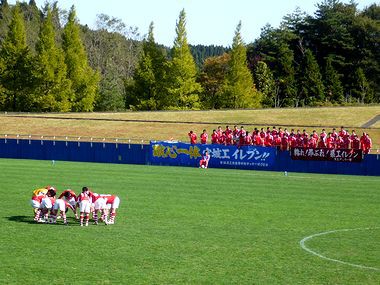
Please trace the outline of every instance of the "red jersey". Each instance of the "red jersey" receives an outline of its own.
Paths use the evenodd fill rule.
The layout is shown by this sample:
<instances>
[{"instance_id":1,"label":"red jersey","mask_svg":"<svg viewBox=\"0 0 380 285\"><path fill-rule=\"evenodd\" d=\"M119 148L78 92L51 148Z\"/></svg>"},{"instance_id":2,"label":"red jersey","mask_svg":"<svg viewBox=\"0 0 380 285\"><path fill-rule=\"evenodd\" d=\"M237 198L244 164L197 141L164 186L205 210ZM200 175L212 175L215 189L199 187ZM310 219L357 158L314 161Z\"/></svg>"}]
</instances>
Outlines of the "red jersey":
<instances>
[{"instance_id":1,"label":"red jersey","mask_svg":"<svg viewBox=\"0 0 380 285\"><path fill-rule=\"evenodd\" d=\"M289 146L293 148L298 146L297 140L295 136L294 135L290 135L288 139L289 142Z\"/></svg>"},{"instance_id":2,"label":"red jersey","mask_svg":"<svg viewBox=\"0 0 380 285\"><path fill-rule=\"evenodd\" d=\"M115 199L118 196L113 195L103 194L99 195L106 200L106 204L113 204Z\"/></svg>"},{"instance_id":3,"label":"red jersey","mask_svg":"<svg viewBox=\"0 0 380 285\"><path fill-rule=\"evenodd\" d=\"M352 138L351 141L351 148L354 149L360 149L360 141L358 137L356 136Z\"/></svg>"},{"instance_id":4,"label":"red jersey","mask_svg":"<svg viewBox=\"0 0 380 285\"><path fill-rule=\"evenodd\" d=\"M316 148L317 144L317 140L312 136L309 140L308 147L312 148Z\"/></svg>"},{"instance_id":5,"label":"red jersey","mask_svg":"<svg viewBox=\"0 0 380 285\"><path fill-rule=\"evenodd\" d=\"M344 137L347 135L347 131L343 129L340 131L339 131L338 135L343 138Z\"/></svg>"},{"instance_id":6,"label":"red jersey","mask_svg":"<svg viewBox=\"0 0 380 285\"><path fill-rule=\"evenodd\" d=\"M305 135L304 137L303 135L302 142L302 146L305 147L309 147L309 139L307 135Z\"/></svg>"},{"instance_id":7,"label":"red jersey","mask_svg":"<svg viewBox=\"0 0 380 285\"><path fill-rule=\"evenodd\" d=\"M242 129L239 134L239 145L244 145L245 142L246 132L244 129Z\"/></svg>"},{"instance_id":8,"label":"red jersey","mask_svg":"<svg viewBox=\"0 0 380 285\"><path fill-rule=\"evenodd\" d=\"M233 137L232 132L230 132L227 134L226 132L225 137L225 144L228 145L232 145L233 143Z\"/></svg>"},{"instance_id":9,"label":"red jersey","mask_svg":"<svg viewBox=\"0 0 380 285\"><path fill-rule=\"evenodd\" d=\"M226 134L232 134L232 130L230 128L226 128L225 133Z\"/></svg>"},{"instance_id":10,"label":"red jersey","mask_svg":"<svg viewBox=\"0 0 380 285\"><path fill-rule=\"evenodd\" d=\"M320 139L318 142L317 147L320 148L326 148L326 144L324 138L323 140L322 135Z\"/></svg>"},{"instance_id":11,"label":"red jersey","mask_svg":"<svg viewBox=\"0 0 380 285\"><path fill-rule=\"evenodd\" d=\"M73 190L69 189L68 189L64 191L63 191L58 198L59 199L61 199L63 197L67 197L69 199L74 198L76 201L77 197L76 194ZM68 195L70 196L65 196ZM67 193L69 194L66 194Z\"/></svg>"},{"instance_id":12,"label":"red jersey","mask_svg":"<svg viewBox=\"0 0 380 285\"><path fill-rule=\"evenodd\" d=\"M317 142L319 138L319 137L317 133L315 132L313 132L312 135L313 139L314 137Z\"/></svg>"},{"instance_id":13,"label":"red jersey","mask_svg":"<svg viewBox=\"0 0 380 285\"><path fill-rule=\"evenodd\" d=\"M335 144L334 142L335 142L334 138L332 137L327 137L326 142L326 147L330 149L334 148Z\"/></svg>"},{"instance_id":14,"label":"red jersey","mask_svg":"<svg viewBox=\"0 0 380 285\"><path fill-rule=\"evenodd\" d=\"M240 134L240 130L236 128L235 128L232 133L234 142L237 143L238 139L239 141Z\"/></svg>"},{"instance_id":15,"label":"red jersey","mask_svg":"<svg viewBox=\"0 0 380 285\"><path fill-rule=\"evenodd\" d=\"M288 138L285 134L281 139L281 150L287 150L288 146Z\"/></svg>"},{"instance_id":16,"label":"red jersey","mask_svg":"<svg viewBox=\"0 0 380 285\"><path fill-rule=\"evenodd\" d=\"M344 148L344 142L343 140L339 135L335 141L335 148L340 148L340 149Z\"/></svg>"},{"instance_id":17,"label":"red jersey","mask_svg":"<svg viewBox=\"0 0 380 285\"><path fill-rule=\"evenodd\" d=\"M366 154L368 154L369 153L371 148L372 148L372 141L371 139L367 134L364 140L363 148L363 152Z\"/></svg>"},{"instance_id":18,"label":"red jersey","mask_svg":"<svg viewBox=\"0 0 380 285\"><path fill-rule=\"evenodd\" d=\"M211 143L214 144L218 144L218 134L216 132L212 132L214 133L211 135Z\"/></svg>"},{"instance_id":19,"label":"red jersey","mask_svg":"<svg viewBox=\"0 0 380 285\"><path fill-rule=\"evenodd\" d=\"M188 134L190 138L190 143L192 144L196 144L197 142L197 135L193 132L192 134L191 132Z\"/></svg>"},{"instance_id":20,"label":"red jersey","mask_svg":"<svg viewBox=\"0 0 380 285\"><path fill-rule=\"evenodd\" d=\"M265 146L272 146L273 141L273 137L269 132L266 137L264 143Z\"/></svg>"},{"instance_id":21,"label":"red jersey","mask_svg":"<svg viewBox=\"0 0 380 285\"><path fill-rule=\"evenodd\" d=\"M281 144L282 139L281 138L281 137L277 135L274 137L274 142L272 143L276 146L280 146Z\"/></svg>"},{"instance_id":22,"label":"red jersey","mask_svg":"<svg viewBox=\"0 0 380 285\"><path fill-rule=\"evenodd\" d=\"M302 136L297 134L296 137L296 146L299 147L303 147L303 141Z\"/></svg>"},{"instance_id":23,"label":"red jersey","mask_svg":"<svg viewBox=\"0 0 380 285\"><path fill-rule=\"evenodd\" d=\"M208 136L208 134L206 133L202 133L200 137L201 139L201 144L207 144Z\"/></svg>"},{"instance_id":24,"label":"red jersey","mask_svg":"<svg viewBox=\"0 0 380 285\"><path fill-rule=\"evenodd\" d=\"M254 144L258 146L264 146L264 138L261 137L261 135L256 135L255 139Z\"/></svg>"},{"instance_id":25,"label":"red jersey","mask_svg":"<svg viewBox=\"0 0 380 285\"><path fill-rule=\"evenodd\" d=\"M82 192L82 193L78 195L77 200L78 204L79 203L82 201L87 200L91 202L92 201L92 197L95 196L90 192L89 194Z\"/></svg>"},{"instance_id":26,"label":"red jersey","mask_svg":"<svg viewBox=\"0 0 380 285\"><path fill-rule=\"evenodd\" d=\"M244 145L252 145L252 139L251 135L247 135L245 136Z\"/></svg>"},{"instance_id":27,"label":"red jersey","mask_svg":"<svg viewBox=\"0 0 380 285\"><path fill-rule=\"evenodd\" d=\"M350 147L351 141L348 135L347 135L343 137L343 141L342 146L343 149L348 149Z\"/></svg>"},{"instance_id":28,"label":"red jersey","mask_svg":"<svg viewBox=\"0 0 380 285\"><path fill-rule=\"evenodd\" d=\"M45 195L40 195L38 196L32 197L32 200L39 201L37 202L41 203L42 199L46 197Z\"/></svg>"},{"instance_id":29,"label":"red jersey","mask_svg":"<svg viewBox=\"0 0 380 285\"><path fill-rule=\"evenodd\" d=\"M218 143L221 144L225 144L226 137L224 133L223 132L222 136L219 137L218 135Z\"/></svg>"}]
</instances>

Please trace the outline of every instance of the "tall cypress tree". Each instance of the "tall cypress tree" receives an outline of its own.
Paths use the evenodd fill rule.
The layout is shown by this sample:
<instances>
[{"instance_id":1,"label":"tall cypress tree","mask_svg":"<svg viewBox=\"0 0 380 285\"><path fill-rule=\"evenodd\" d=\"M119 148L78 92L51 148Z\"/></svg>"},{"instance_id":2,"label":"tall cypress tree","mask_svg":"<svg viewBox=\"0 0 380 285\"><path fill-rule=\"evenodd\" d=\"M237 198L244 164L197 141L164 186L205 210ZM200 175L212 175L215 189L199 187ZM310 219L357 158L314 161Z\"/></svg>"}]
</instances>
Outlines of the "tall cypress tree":
<instances>
[{"instance_id":1,"label":"tall cypress tree","mask_svg":"<svg viewBox=\"0 0 380 285\"><path fill-rule=\"evenodd\" d=\"M166 102L166 95L163 89L163 84L165 73L165 68L166 59L163 52L156 44L154 38L153 29L154 27L152 22L149 28L148 38L143 42L143 51L138 64L134 77L134 88L133 92L137 102L137 109L148 110L158 110L163 109L167 106L169 106L169 102Z\"/></svg>"},{"instance_id":2,"label":"tall cypress tree","mask_svg":"<svg viewBox=\"0 0 380 285\"><path fill-rule=\"evenodd\" d=\"M326 61L325 72L325 78L324 83L326 90L326 96L329 101L335 103L342 103L344 100L344 93L339 74L337 72L334 68L332 64L332 58L328 57Z\"/></svg>"},{"instance_id":3,"label":"tall cypress tree","mask_svg":"<svg viewBox=\"0 0 380 285\"><path fill-rule=\"evenodd\" d=\"M12 16L7 35L2 44L2 48L0 52L0 83L4 89L2 93L3 109L11 111L30 111L32 108L34 99L32 95L35 82L35 79L32 71L34 68L33 60L26 43L26 37L24 20L18 3L12 11Z\"/></svg>"},{"instance_id":4,"label":"tall cypress tree","mask_svg":"<svg viewBox=\"0 0 380 285\"><path fill-rule=\"evenodd\" d=\"M355 71L354 73L350 91L351 91L352 96L357 99L357 101L363 104L367 103L371 101L369 100L372 95L372 90L371 90L363 69L359 66Z\"/></svg>"},{"instance_id":5,"label":"tall cypress tree","mask_svg":"<svg viewBox=\"0 0 380 285\"><path fill-rule=\"evenodd\" d=\"M261 106L261 93L257 91L254 85L252 75L248 67L247 60L247 51L242 39L240 31L241 29L241 21L237 26L233 40L232 49L230 53L231 54L231 58L229 62L229 68L226 79L225 86L225 108L245 108L254 107L256 108Z\"/></svg>"},{"instance_id":6,"label":"tall cypress tree","mask_svg":"<svg viewBox=\"0 0 380 285\"><path fill-rule=\"evenodd\" d=\"M324 98L325 98L324 93L324 86L322 80L322 78L318 64L313 54L310 49L306 49L303 61L300 68L300 72L299 76L300 78L299 82L300 86L299 85L300 98L299 98L304 105L314 105L318 102L323 102Z\"/></svg>"},{"instance_id":7,"label":"tall cypress tree","mask_svg":"<svg viewBox=\"0 0 380 285\"><path fill-rule=\"evenodd\" d=\"M37 69L39 81L36 96L37 101L36 103L41 111L59 111L66 112L71 110L70 102L73 98L73 93L71 89L71 81L67 77L67 70L64 58L63 50L57 47L55 41L55 29L54 29L52 13L50 7L46 7L47 14L40 31L39 38L36 46L37 56Z\"/></svg>"},{"instance_id":8,"label":"tall cypress tree","mask_svg":"<svg viewBox=\"0 0 380 285\"><path fill-rule=\"evenodd\" d=\"M168 101L170 104L169 108L178 109L199 109L200 107L199 98L202 88L200 84L196 82L196 78L197 72L194 60L191 53L187 40L186 27L186 15L184 10L182 10L179 15L179 19L176 25L176 36L173 47L171 51L171 55L172 59L168 65L167 90L169 96Z\"/></svg>"},{"instance_id":9,"label":"tall cypress tree","mask_svg":"<svg viewBox=\"0 0 380 285\"><path fill-rule=\"evenodd\" d=\"M87 55L80 36L80 29L76 19L76 13L73 5L69 13L67 22L62 35L63 40L62 44L65 55L65 60L67 67L67 74L72 83L72 87L75 95L72 105L72 111L93 111L95 99L97 93L99 80L99 74L92 70L88 63Z\"/></svg>"},{"instance_id":10,"label":"tall cypress tree","mask_svg":"<svg viewBox=\"0 0 380 285\"><path fill-rule=\"evenodd\" d=\"M276 83L273 77L273 74L264 61L258 61L255 65L254 69L254 73L255 83L257 88L263 95L262 104L266 107L279 107L280 103L277 97L276 87Z\"/></svg>"}]
</instances>

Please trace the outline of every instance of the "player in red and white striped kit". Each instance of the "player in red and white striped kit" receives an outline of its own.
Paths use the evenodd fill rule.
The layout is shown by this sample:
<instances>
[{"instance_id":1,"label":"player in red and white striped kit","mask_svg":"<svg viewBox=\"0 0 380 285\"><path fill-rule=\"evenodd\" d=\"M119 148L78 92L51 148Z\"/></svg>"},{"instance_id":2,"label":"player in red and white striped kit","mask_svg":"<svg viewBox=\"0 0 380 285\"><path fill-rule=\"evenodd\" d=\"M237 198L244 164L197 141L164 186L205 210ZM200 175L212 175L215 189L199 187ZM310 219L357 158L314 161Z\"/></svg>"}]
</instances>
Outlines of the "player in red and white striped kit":
<instances>
[{"instance_id":1,"label":"player in red and white striped kit","mask_svg":"<svg viewBox=\"0 0 380 285\"><path fill-rule=\"evenodd\" d=\"M119 197L115 195L102 195L106 200L106 204L109 209L110 209L109 214L110 212L110 217L107 223L108 224L114 224L116 215L116 209L119 207L120 201Z\"/></svg>"},{"instance_id":2,"label":"player in red and white striped kit","mask_svg":"<svg viewBox=\"0 0 380 285\"><path fill-rule=\"evenodd\" d=\"M92 201L94 208L92 215L93 216L94 224L97 225L98 223L98 213L102 214L101 215L101 220L105 222L107 225L107 218L108 212L107 203L107 199L104 197L108 195L106 195L94 193L92 197Z\"/></svg>"},{"instance_id":3,"label":"player in red and white striped kit","mask_svg":"<svg viewBox=\"0 0 380 285\"><path fill-rule=\"evenodd\" d=\"M77 197L76 193L72 190L71 189L67 189L63 191L58 198L58 199L62 199L66 201L71 205L70 209L72 209L76 219L78 219L77 210Z\"/></svg>"},{"instance_id":4,"label":"player in red and white striped kit","mask_svg":"<svg viewBox=\"0 0 380 285\"><path fill-rule=\"evenodd\" d=\"M85 226L88 226L90 211L91 213L92 195L93 195L90 191L88 187L84 187L82 188L82 192L77 198L77 203L79 204L80 212L80 226L83 226L84 219L85 221Z\"/></svg>"},{"instance_id":5,"label":"player in red and white striped kit","mask_svg":"<svg viewBox=\"0 0 380 285\"><path fill-rule=\"evenodd\" d=\"M35 221L44 223L47 221L48 217L48 213L51 209L53 206L55 202L56 189L54 187L48 186L47 185L48 189L46 196L42 197L40 204L40 206L35 215L34 219Z\"/></svg>"},{"instance_id":6,"label":"player in red and white striped kit","mask_svg":"<svg viewBox=\"0 0 380 285\"><path fill-rule=\"evenodd\" d=\"M55 224L57 220L57 214L59 209L60 213L60 214L62 218L65 225L68 225L66 217L66 209L68 208L72 208L70 209L74 210L71 204L65 200L63 199L57 199L54 204L53 208L51 210L49 218L49 223L53 223Z\"/></svg>"}]
</instances>

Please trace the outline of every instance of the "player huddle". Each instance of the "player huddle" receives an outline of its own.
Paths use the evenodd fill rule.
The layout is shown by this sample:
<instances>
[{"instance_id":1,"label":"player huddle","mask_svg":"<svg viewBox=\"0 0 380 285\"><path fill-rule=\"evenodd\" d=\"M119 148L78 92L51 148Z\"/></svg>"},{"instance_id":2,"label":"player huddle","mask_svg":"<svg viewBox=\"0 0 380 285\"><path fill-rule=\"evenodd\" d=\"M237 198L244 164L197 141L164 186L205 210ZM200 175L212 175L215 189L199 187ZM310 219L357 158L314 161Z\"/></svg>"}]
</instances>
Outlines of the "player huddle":
<instances>
[{"instance_id":1,"label":"player huddle","mask_svg":"<svg viewBox=\"0 0 380 285\"><path fill-rule=\"evenodd\" d=\"M64 190L56 199L56 189L51 186L45 186L47 187L35 189L31 199L31 204L34 210L34 221L41 223L49 223L53 224L57 223L57 218L62 217L64 225L68 225L66 213L70 208L74 214L76 219L79 220L80 226L88 226L90 217L92 213L93 224L97 225L99 220L107 225L115 223L116 209L119 207L120 201L119 197L109 194L100 194L94 193L87 187L82 187L82 192L78 195L71 189ZM77 213L79 208L79 218Z\"/></svg>"}]
</instances>

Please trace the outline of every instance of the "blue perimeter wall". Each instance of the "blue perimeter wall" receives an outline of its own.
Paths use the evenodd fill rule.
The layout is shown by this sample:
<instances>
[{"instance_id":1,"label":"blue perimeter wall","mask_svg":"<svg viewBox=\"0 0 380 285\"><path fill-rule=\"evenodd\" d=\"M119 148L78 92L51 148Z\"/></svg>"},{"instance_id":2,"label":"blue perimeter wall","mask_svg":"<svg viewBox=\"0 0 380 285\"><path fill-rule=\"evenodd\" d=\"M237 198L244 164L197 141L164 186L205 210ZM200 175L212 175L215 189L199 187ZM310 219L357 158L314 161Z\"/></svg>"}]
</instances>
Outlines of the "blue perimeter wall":
<instances>
[{"instance_id":1,"label":"blue perimeter wall","mask_svg":"<svg viewBox=\"0 0 380 285\"><path fill-rule=\"evenodd\" d=\"M0 157L5 158L26 159L89 162L116 163L123 164L152 164L152 149L151 145L137 144L120 144L116 143L88 142L56 141L42 140L0 139ZM359 163L345 162L317 161L312 161L292 160L288 151L276 151L275 160L273 164L266 167L254 166L250 169L257 170L298 172L336 174L363 175L380 176L380 155L371 154L364 157L363 161ZM237 165L223 165L222 168L242 168ZM194 167L198 166L199 159L194 160ZM168 163L159 163L159 165L172 165Z\"/></svg>"}]
</instances>

